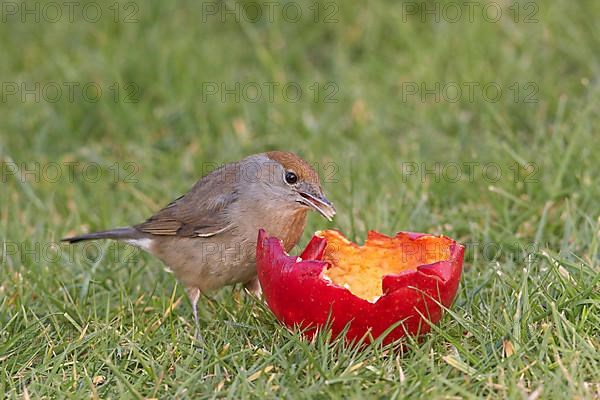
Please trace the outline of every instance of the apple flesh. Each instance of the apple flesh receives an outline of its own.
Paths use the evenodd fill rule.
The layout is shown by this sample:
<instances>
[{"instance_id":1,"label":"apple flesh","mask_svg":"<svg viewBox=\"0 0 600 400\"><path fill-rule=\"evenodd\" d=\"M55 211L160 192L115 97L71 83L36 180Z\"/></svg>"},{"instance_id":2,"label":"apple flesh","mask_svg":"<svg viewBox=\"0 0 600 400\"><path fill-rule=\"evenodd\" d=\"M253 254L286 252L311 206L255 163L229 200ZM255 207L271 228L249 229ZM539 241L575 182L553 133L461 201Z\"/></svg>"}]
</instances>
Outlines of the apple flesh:
<instances>
[{"instance_id":1,"label":"apple flesh","mask_svg":"<svg viewBox=\"0 0 600 400\"><path fill-rule=\"evenodd\" d=\"M268 236L264 230L259 230L257 246L257 272L266 302L276 317L289 328L300 327L305 337L310 338L319 330L329 325L335 338L345 331L345 338L350 341L363 340L367 343L377 338L393 327L382 340L386 344L407 335L422 335L430 330L430 323L436 323L442 318L442 308L450 306L456 294L461 274L465 247L446 237L417 233L401 232L392 238L370 230L365 245L359 246L349 241L339 232L330 230L317 232L299 257L287 255L279 239Z\"/></svg>"}]
</instances>

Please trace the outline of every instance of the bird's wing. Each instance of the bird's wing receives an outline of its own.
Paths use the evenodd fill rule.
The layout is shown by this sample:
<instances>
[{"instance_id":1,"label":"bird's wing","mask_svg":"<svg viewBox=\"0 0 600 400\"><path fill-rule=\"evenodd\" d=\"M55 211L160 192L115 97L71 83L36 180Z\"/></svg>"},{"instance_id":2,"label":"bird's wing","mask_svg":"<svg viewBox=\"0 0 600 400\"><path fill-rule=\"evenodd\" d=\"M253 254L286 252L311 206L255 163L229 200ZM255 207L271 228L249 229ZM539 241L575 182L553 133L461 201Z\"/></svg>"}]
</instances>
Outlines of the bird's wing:
<instances>
[{"instance_id":1,"label":"bird's wing","mask_svg":"<svg viewBox=\"0 0 600 400\"><path fill-rule=\"evenodd\" d=\"M191 237L209 237L227 231L232 227L232 223L227 217L226 209L238 199L236 180L234 176L236 169L236 164L229 164L214 171L197 182L189 192L173 201L142 224L135 226L136 229L142 232L155 235Z\"/></svg>"}]
</instances>

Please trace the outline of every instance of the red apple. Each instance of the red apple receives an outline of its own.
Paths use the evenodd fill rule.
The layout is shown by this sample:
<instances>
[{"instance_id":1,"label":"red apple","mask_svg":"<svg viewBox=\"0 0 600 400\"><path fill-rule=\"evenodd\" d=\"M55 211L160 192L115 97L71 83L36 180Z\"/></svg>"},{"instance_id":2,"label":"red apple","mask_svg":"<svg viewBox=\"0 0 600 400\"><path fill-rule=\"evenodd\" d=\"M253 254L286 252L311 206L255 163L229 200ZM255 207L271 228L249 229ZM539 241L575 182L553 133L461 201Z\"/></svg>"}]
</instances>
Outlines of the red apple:
<instances>
[{"instance_id":1,"label":"red apple","mask_svg":"<svg viewBox=\"0 0 600 400\"><path fill-rule=\"evenodd\" d=\"M430 331L429 323L437 323L442 317L442 307L449 307L456 294L462 270L464 247L450 238L419 233L401 232L392 238L370 230L365 245L359 246L349 241L339 232L330 230L317 232L313 237L300 257L290 256L285 252L279 239L268 236L264 230L259 231L257 247L257 273L266 301L275 316L289 328L299 327L309 339L329 322L334 337L338 336L349 323L345 336L349 341L364 339L367 343L383 334L389 328L396 325L382 341L388 343L406 335L419 335Z\"/></svg>"}]
</instances>

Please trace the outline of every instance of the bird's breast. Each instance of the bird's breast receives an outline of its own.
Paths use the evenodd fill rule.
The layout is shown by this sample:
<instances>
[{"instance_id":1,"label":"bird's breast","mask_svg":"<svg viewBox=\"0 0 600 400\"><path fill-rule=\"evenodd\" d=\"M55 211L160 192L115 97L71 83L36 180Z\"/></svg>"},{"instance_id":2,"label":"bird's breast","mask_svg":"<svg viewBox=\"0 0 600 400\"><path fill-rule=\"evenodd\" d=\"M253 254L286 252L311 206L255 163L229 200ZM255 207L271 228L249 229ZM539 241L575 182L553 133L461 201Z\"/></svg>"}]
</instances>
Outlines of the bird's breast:
<instances>
[{"instance_id":1,"label":"bird's breast","mask_svg":"<svg viewBox=\"0 0 600 400\"><path fill-rule=\"evenodd\" d=\"M298 242L302 235L306 225L307 213L307 209L301 209L299 210L284 216L274 216L274 218L270 220L268 225L263 228L270 234L278 238L283 242L284 248L286 251L290 251Z\"/></svg>"}]
</instances>

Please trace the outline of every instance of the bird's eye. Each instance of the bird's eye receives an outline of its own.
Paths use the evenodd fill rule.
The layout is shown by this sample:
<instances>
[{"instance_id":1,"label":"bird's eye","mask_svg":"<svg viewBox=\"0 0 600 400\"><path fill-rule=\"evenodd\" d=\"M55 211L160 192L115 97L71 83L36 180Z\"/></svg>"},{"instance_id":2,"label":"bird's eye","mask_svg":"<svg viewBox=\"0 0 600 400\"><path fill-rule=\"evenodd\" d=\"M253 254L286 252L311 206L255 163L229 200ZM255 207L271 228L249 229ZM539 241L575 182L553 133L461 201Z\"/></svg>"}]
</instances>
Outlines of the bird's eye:
<instances>
[{"instance_id":1,"label":"bird's eye","mask_svg":"<svg viewBox=\"0 0 600 400\"><path fill-rule=\"evenodd\" d=\"M298 177L297 176L294 172L288 171L285 175L285 181L289 184L294 184L298 181Z\"/></svg>"}]
</instances>

